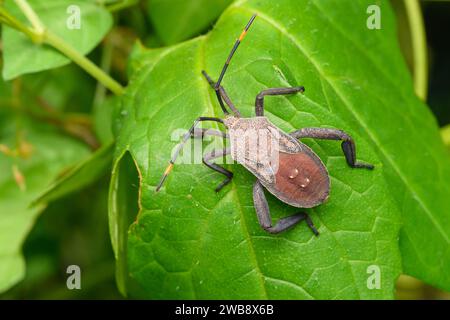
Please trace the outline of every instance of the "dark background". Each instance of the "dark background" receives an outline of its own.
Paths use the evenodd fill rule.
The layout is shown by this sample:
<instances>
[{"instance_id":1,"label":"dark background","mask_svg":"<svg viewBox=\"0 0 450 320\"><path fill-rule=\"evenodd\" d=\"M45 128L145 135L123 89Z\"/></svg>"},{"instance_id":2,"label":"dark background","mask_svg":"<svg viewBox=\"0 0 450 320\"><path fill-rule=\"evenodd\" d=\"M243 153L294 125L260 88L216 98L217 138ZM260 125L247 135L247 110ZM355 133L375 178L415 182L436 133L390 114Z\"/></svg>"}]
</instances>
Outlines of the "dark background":
<instances>
[{"instance_id":1,"label":"dark background","mask_svg":"<svg viewBox=\"0 0 450 320\"><path fill-rule=\"evenodd\" d=\"M440 126L450 124L450 32L450 2L446 1L444 2L424 2L423 8L429 52L429 88L428 103L436 117Z\"/></svg>"}]
</instances>

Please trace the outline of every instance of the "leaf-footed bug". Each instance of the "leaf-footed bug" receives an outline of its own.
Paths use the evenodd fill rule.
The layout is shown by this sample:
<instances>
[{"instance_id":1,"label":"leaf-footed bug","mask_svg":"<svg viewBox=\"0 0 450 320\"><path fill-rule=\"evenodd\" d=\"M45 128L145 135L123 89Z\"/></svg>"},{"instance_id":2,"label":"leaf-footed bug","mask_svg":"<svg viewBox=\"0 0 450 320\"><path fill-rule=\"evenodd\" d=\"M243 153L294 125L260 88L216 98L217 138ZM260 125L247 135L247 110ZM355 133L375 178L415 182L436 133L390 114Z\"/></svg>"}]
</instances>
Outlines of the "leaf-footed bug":
<instances>
[{"instance_id":1,"label":"leaf-footed bug","mask_svg":"<svg viewBox=\"0 0 450 320\"><path fill-rule=\"evenodd\" d=\"M330 186L330 178L325 166L317 155L307 146L297 139L304 138L310 138L334 140L342 141L342 149L349 167L358 168L374 169L373 165L356 161L356 146L352 138L342 130L323 128L303 128L289 134L282 131L270 122L264 115L264 96L286 95L305 92L304 86L279 88L270 88L262 91L256 96L255 107L256 116L251 118L242 118L238 110L231 101L221 83L232 58L239 45L256 17L253 15L234 45L224 65L217 82L213 81L206 72L202 71L203 75L215 91L221 108L225 115L225 119L213 117L198 117L177 147L156 189L158 192L172 169L177 157L184 145L189 139L198 137L202 138L206 135L214 135L230 139L231 148L211 152L203 156L203 164L227 177L216 189L217 193L233 179L233 173L226 169L212 162L212 160L228 155L255 175L257 179L253 187L253 193L254 205L259 222L262 228L271 233L279 233L304 220L317 237L319 233L309 216L303 212L279 219L277 223L273 226L268 204L264 192L264 188L284 203L300 208L310 208L320 205L328 198ZM202 121L214 121L222 124L227 128L227 133L215 130L195 130L196 126ZM232 111L231 115L225 105Z\"/></svg>"}]
</instances>

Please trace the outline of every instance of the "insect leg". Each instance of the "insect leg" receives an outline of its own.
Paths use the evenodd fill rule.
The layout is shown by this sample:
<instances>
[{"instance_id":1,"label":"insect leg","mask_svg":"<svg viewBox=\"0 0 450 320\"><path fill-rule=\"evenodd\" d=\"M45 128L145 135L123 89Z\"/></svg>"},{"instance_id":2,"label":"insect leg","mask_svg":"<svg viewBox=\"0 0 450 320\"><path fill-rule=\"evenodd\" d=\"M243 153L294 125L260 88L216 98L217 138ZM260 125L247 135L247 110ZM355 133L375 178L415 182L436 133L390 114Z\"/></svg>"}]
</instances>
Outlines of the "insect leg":
<instances>
[{"instance_id":1,"label":"insect leg","mask_svg":"<svg viewBox=\"0 0 450 320\"><path fill-rule=\"evenodd\" d=\"M191 138L202 138L202 139L206 136L215 136L224 138L228 139L229 137L229 135L219 130L203 128L199 129L196 128L192 134L191 133Z\"/></svg>"},{"instance_id":2,"label":"insect leg","mask_svg":"<svg viewBox=\"0 0 450 320\"><path fill-rule=\"evenodd\" d=\"M223 87L224 86L219 86L218 91L220 93L220 97L219 102L221 103L221 107L223 105L222 98L230 109L231 109L235 116L240 117L240 113L234 105ZM216 84L206 72L207 71L202 70L202 73L210 85L212 89L216 90Z\"/></svg>"},{"instance_id":3,"label":"insect leg","mask_svg":"<svg viewBox=\"0 0 450 320\"><path fill-rule=\"evenodd\" d=\"M302 93L306 90L303 86L299 86L297 87L273 88L270 88L262 91L257 95L255 103L255 110L256 116L263 116L264 114L264 97L270 95L285 95L297 93L299 92Z\"/></svg>"},{"instance_id":4,"label":"insect leg","mask_svg":"<svg viewBox=\"0 0 450 320\"><path fill-rule=\"evenodd\" d=\"M161 188L168 175L169 175L172 169L179 154L187 140L188 140L192 137L191 136L195 135L195 129L199 122L208 121L213 121L218 122L223 124L223 120L219 118L211 117L198 117L194 122L190 129L189 130L183 137L182 141L178 144L176 149L166 169L157 186L156 187L156 192L158 192Z\"/></svg>"},{"instance_id":5,"label":"insect leg","mask_svg":"<svg viewBox=\"0 0 450 320\"><path fill-rule=\"evenodd\" d=\"M347 162L350 167L355 168L364 168L372 170L375 167L371 164L360 162L356 160L356 147L354 142L350 135L341 130L336 129L322 128L303 128L290 134L292 136L298 139L301 138L311 138L331 140L341 140L342 142L341 147L345 156Z\"/></svg>"},{"instance_id":6,"label":"insect leg","mask_svg":"<svg viewBox=\"0 0 450 320\"><path fill-rule=\"evenodd\" d=\"M275 226L272 226L270 211L267 200L265 196L263 186L258 179L253 186L253 196L255 209L257 214L258 220L262 228L270 233L279 233L286 230L291 227L303 220L305 220L310 228L316 236L320 235L313 223L309 216L305 213L299 213L283 218L279 219Z\"/></svg>"},{"instance_id":7,"label":"insect leg","mask_svg":"<svg viewBox=\"0 0 450 320\"><path fill-rule=\"evenodd\" d=\"M230 154L231 150L230 148L226 148L222 150L215 150L207 154L203 157L203 163L211 169L220 173L226 176L226 179L216 187L215 191L218 192L229 183L230 183L233 177L233 173L230 171L210 161L224 156Z\"/></svg>"}]
</instances>

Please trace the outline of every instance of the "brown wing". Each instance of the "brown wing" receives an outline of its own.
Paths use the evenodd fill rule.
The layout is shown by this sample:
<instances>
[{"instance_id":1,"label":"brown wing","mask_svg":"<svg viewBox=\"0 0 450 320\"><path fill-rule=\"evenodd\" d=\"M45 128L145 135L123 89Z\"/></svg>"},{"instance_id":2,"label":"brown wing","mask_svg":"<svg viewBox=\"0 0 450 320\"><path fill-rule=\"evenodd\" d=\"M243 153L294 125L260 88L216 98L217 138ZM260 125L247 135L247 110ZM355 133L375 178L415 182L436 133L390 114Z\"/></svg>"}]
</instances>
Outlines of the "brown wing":
<instances>
[{"instance_id":1,"label":"brown wing","mask_svg":"<svg viewBox=\"0 0 450 320\"><path fill-rule=\"evenodd\" d=\"M327 170L321 161L314 153L304 152L291 154L289 153L279 152L279 159L278 170L275 177L275 186L270 191L276 196L283 201L294 206L307 208L315 206L322 203L327 199L329 192L329 178Z\"/></svg>"}]
</instances>

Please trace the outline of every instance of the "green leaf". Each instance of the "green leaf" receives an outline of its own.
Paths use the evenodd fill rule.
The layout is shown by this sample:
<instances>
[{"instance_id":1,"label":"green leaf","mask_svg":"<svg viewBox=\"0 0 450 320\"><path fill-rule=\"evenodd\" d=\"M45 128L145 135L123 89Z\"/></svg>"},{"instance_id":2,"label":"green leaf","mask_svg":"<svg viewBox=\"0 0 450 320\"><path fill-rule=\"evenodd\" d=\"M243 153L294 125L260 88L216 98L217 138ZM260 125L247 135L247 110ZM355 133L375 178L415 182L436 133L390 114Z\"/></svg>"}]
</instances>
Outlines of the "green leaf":
<instances>
[{"instance_id":1,"label":"green leaf","mask_svg":"<svg viewBox=\"0 0 450 320\"><path fill-rule=\"evenodd\" d=\"M138 211L138 194L141 192L138 189L140 179L137 174L135 165L132 158L128 152L124 152L116 157L116 161L113 167L110 184L110 188L108 206L109 225L112 245L116 261L116 279L119 291L126 296L127 292L128 271L127 264L127 243L128 227L133 221L135 213Z\"/></svg>"},{"instance_id":2,"label":"green leaf","mask_svg":"<svg viewBox=\"0 0 450 320\"><path fill-rule=\"evenodd\" d=\"M89 112L95 92L95 81L78 66L72 64L67 66L50 70L44 72L26 75L22 77L23 90L26 91L30 99L29 103L34 104L38 101L52 111L69 112Z\"/></svg>"},{"instance_id":3,"label":"green leaf","mask_svg":"<svg viewBox=\"0 0 450 320\"><path fill-rule=\"evenodd\" d=\"M22 152L29 155L24 157L8 155L0 151L0 213L0 292L4 291L22 279L25 272L25 264L21 251L22 245L40 212L45 208L45 204L30 208L29 206L32 200L37 197L60 172L87 156L89 151L86 146L70 138L63 136L48 125L36 124L28 118L24 118L17 115L13 117L10 112L0 108L0 144L12 152L17 145L17 141L21 141ZM4 88L0 88L1 93Z\"/></svg>"},{"instance_id":4,"label":"green leaf","mask_svg":"<svg viewBox=\"0 0 450 320\"><path fill-rule=\"evenodd\" d=\"M67 172L66 172L50 185L47 190L42 193L38 198L33 201L32 205L37 205L50 202L60 198L70 193L81 189L95 182L105 175L111 167L114 144L110 143L103 146L95 152L88 158Z\"/></svg>"},{"instance_id":5,"label":"green leaf","mask_svg":"<svg viewBox=\"0 0 450 320\"><path fill-rule=\"evenodd\" d=\"M388 3L382 0L383 30L370 31L366 27L366 9L371 3L367 1L326 2L285 0L277 1L238 1L226 11L210 34L167 49L148 51L127 89L115 121L117 137L116 169L123 154L129 153L136 164L140 180L139 209L110 216L113 230L123 230L128 220L120 215L138 214L127 233L115 237L129 244L115 249L126 278L132 294L152 298L244 298L349 299L392 298L395 281L400 272L398 241L400 218L395 199L410 206L418 201L418 194L408 182L417 178L418 163L428 155L418 152L410 161L398 161L407 156L411 158L411 146L406 137L415 136L414 144L419 143L445 163L435 124L430 114L414 95L409 77L396 44L395 21ZM201 165L176 165L163 190L156 194L154 189L177 142L172 136L176 129L188 128L198 116L222 116L213 92L200 73L204 68L216 79L235 39L253 13L258 13L258 17L231 64L223 84L245 117L254 116L254 96L267 87L306 86L306 95L266 98L266 116L287 133L309 125L344 129L354 137L358 148L358 158L376 164L375 171L350 169L347 165L337 142L306 140L328 166L332 187L329 202L308 211L321 234L316 239L304 223L278 235L267 234L258 224L252 202L252 185L255 178L238 165L227 166L234 172L233 182L216 195L214 188L224 178ZM274 221L297 210L269 196L269 202ZM381 287L372 291L367 285L373 264L381 270ZM120 203L111 187L110 206L117 207ZM420 195L441 193L428 184L428 190L421 191ZM413 122L424 128L420 133L410 129ZM420 134L426 134L432 141L427 146Z\"/></svg>"},{"instance_id":6,"label":"green leaf","mask_svg":"<svg viewBox=\"0 0 450 320\"><path fill-rule=\"evenodd\" d=\"M112 113L118 101L118 96L108 96L100 103L94 105L93 115L94 117L94 128L97 135L101 143L110 143L114 139L112 131Z\"/></svg>"},{"instance_id":7,"label":"green leaf","mask_svg":"<svg viewBox=\"0 0 450 320\"><path fill-rule=\"evenodd\" d=\"M148 14L158 36L166 44L173 44L189 38L212 26L212 23L233 0L192 0L188 1L182 0L147 0Z\"/></svg>"},{"instance_id":8,"label":"green leaf","mask_svg":"<svg viewBox=\"0 0 450 320\"><path fill-rule=\"evenodd\" d=\"M112 16L108 11L99 5L92 1L86 0L56 0L52 1L40 0L29 0L28 2L37 14L45 26L55 34L59 36L78 51L83 54L89 53L102 39L110 29L112 25ZM71 61L62 54L49 46L35 44L23 34L16 30L4 26L3 31L3 56L4 60L3 77L6 81L23 74L41 71L65 65ZM75 5L80 9L81 17L80 29L72 29L67 27L67 21L71 19L72 14L68 12L68 8ZM27 25L29 24L26 18L16 5L14 1L7 1L5 4L6 9L14 16Z\"/></svg>"}]
</instances>

